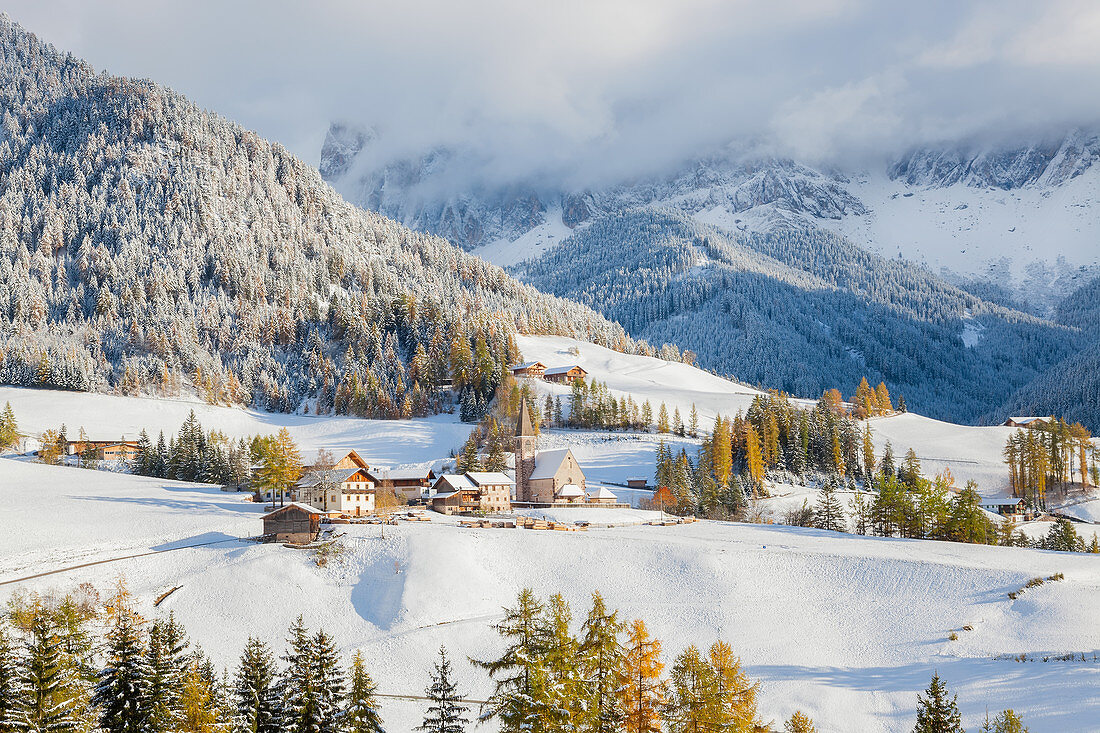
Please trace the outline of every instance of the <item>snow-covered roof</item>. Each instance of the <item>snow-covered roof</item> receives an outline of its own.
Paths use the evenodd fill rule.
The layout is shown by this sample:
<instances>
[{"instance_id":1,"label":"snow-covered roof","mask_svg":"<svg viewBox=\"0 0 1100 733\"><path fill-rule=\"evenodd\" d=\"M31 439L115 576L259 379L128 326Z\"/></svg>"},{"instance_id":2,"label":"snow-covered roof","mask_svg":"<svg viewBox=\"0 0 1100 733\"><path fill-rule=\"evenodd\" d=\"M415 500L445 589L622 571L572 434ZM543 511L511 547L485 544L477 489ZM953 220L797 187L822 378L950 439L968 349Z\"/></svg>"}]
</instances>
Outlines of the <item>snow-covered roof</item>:
<instances>
[{"instance_id":1,"label":"snow-covered roof","mask_svg":"<svg viewBox=\"0 0 1100 733\"><path fill-rule=\"evenodd\" d=\"M421 469L393 469L383 472L379 472L375 475L382 479L397 480L420 480L428 478L431 469L427 468Z\"/></svg>"},{"instance_id":2,"label":"snow-covered roof","mask_svg":"<svg viewBox=\"0 0 1100 733\"><path fill-rule=\"evenodd\" d=\"M541 479L552 478L558 470L565 459L570 453L569 448L551 450L537 451L535 458L535 467L529 479Z\"/></svg>"},{"instance_id":3,"label":"snow-covered roof","mask_svg":"<svg viewBox=\"0 0 1100 733\"><path fill-rule=\"evenodd\" d=\"M982 498L980 502L980 506L1016 506L1023 500L1019 498L1003 497L998 497L994 498Z\"/></svg>"},{"instance_id":4,"label":"snow-covered roof","mask_svg":"<svg viewBox=\"0 0 1100 733\"><path fill-rule=\"evenodd\" d=\"M331 469L323 471L316 471L307 473L298 481L297 487L306 488L318 485L322 480L326 480L332 483L343 483L362 470L359 468L351 469Z\"/></svg>"},{"instance_id":5,"label":"snow-covered roof","mask_svg":"<svg viewBox=\"0 0 1100 733\"><path fill-rule=\"evenodd\" d=\"M476 490L476 485L469 480L466 475L456 474L443 474L437 480L435 486L438 487L441 482L445 482L454 490Z\"/></svg>"},{"instance_id":6,"label":"snow-covered roof","mask_svg":"<svg viewBox=\"0 0 1100 733\"><path fill-rule=\"evenodd\" d=\"M1027 424L1038 421L1043 422L1049 421L1050 417L1036 416L1015 416L1010 418L1012 422L1019 424Z\"/></svg>"},{"instance_id":7,"label":"snow-covered roof","mask_svg":"<svg viewBox=\"0 0 1100 733\"><path fill-rule=\"evenodd\" d=\"M582 497L585 495L583 490L578 486L574 484L565 484L557 491L556 496L560 498L577 498Z\"/></svg>"},{"instance_id":8,"label":"snow-covered roof","mask_svg":"<svg viewBox=\"0 0 1100 733\"><path fill-rule=\"evenodd\" d=\"M475 485L485 485L514 484L512 479L502 472L468 472L465 474Z\"/></svg>"},{"instance_id":9,"label":"snow-covered roof","mask_svg":"<svg viewBox=\"0 0 1100 733\"><path fill-rule=\"evenodd\" d=\"M526 362L519 364L513 365L509 368L513 371L529 369L537 366L545 368L545 366L541 362L535 361Z\"/></svg>"},{"instance_id":10,"label":"snow-covered roof","mask_svg":"<svg viewBox=\"0 0 1100 733\"><path fill-rule=\"evenodd\" d=\"M587 494L590 499L617 500L617 496L605 487L600 486L595 491L591 491Z\"/></svg>"},{"instance_id":11,"label":"snow-covered roof","mask_svg":"<svg viewBox=\"0 0 1100 733\"><path fill-rule=\"evenodd\" d=\"M277 514L290 508L295 507L310 514L322 514L325 513L307 504L296 502L291 502L264 515L265 518Z\"/></svg>"},{"instance_id":12,"label":"snow-covered roof","mask_svg":"<svg viewBox=\"0 0 1100 733\"><path fill-rule=\"evenodd\" d=\"M547 368L544 374L549 375L564 374L574 369L579 369L583 372L586 372L583 368L576 364Z\"/></svg>"}]
</instances>

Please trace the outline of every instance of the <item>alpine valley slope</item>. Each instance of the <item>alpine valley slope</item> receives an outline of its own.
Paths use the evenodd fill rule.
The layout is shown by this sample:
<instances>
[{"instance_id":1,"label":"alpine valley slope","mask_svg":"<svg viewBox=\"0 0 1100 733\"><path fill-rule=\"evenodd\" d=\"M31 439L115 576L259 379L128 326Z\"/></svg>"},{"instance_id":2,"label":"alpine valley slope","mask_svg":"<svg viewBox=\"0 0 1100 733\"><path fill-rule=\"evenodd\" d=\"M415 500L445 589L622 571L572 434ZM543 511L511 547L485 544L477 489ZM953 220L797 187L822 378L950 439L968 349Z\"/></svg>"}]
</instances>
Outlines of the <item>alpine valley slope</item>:
<instances>
[{"instance_id":1,"label":"alpine valley slope","mask_svg":"<svg viewBox=\"0 0 1100 733\"><path fill-rule=\"evenodd\" d=\"M257 636L280 650L289 624L301 613L309 627L332 633L345 656L361 648L382 694L420 694L439 644L449 647L464 692L484 700L491 683L463 659L493 657L502 644L489 627L522 586L530 586L542 596L561 591L580 617L595 589L627 618L642 617L663 644L666 664L688 644L726 639L761 684L761 713L778 722L799 708L813 716L819 730L894 732L911 728L917 694L936 670L959 696L965 726L975 728L986 712L1010 706L1022 713L1032 733L1091 732L1100 713L1100 668L1092 658L1100 643L1094 612L1100 600L1100 569L1092 556L931 542L860 538L798 528L707 522L679 527L625 527L577 533L463 529L441 518L387 529L384 541L373 526L342 526L344 552L321 569L309 553L235 541L261 532L257 507L213 488L0 459L0 497L4 526L29 529L0 536L0 582L89 561L204 542L225 542L110 563L0 587L0 602L19 590L62 591L84 581L103 588L124 576L147 619L173 612L218 666L232 668L247 636ZM385 699L381 707L389 730L411 730L421 721L423 703ZM1066 580L1032 589L1013 601L1006 596L1032 577L1063 573ZM1085 661L1040 661L1066 653L1086 654ZM155 609L152 600L177 585L179 589Z\"/></svg>"}]
</instances>

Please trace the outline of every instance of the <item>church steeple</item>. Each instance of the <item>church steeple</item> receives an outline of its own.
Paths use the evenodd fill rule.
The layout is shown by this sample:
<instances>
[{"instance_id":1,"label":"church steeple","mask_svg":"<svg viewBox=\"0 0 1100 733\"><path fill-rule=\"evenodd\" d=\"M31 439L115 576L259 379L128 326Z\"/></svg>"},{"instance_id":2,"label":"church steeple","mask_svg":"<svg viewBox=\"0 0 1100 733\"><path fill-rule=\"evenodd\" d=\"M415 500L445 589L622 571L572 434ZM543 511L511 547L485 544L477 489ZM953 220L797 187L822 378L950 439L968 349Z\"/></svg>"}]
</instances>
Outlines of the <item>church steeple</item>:
<instances>
[{"instance_id":1,"label":"church steeple","mask_svg":"<svg viewBox=\"0 0 1100 733\"><path fill-rule=\"evenodd\" d=\"M520 414L517 421L515 437L535 437L533 425L527 407L526 402L522 402L520 410Z\"/></svg>"},{"instance_id":2,"label":"church steeple","mask_svg":"<svg viewBox=\"0 0 1100 733\"><path fill-rule=\"evenodd\" d=\"M536 438L533 424L525 401L522 401L515 431L515 466L516 500L520 502L528 502L532 501L529 484L529 480L534 471L536 453L534 449L534 445Z\"/></svg>"}]
</instances>

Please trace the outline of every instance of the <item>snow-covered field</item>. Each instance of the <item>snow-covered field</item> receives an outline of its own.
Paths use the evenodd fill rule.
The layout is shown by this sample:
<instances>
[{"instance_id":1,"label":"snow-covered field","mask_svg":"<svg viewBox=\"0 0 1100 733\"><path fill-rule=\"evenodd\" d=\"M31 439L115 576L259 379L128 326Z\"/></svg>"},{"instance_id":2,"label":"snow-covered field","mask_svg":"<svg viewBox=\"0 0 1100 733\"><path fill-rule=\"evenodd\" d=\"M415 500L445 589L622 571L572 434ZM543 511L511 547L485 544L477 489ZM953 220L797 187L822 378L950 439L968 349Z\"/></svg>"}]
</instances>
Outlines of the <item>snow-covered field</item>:
<instances>
[{"instance_id":1,"label":"snow-covered field","mask_svg":"<svg viewBox=\"0 0 1100 733\"><path fill-rule=\"evenodd\" d=\"M231 665L248 634L280 646L288 624L298 615L334 634L345 653L362 648L383 693L416 693L425 685L432 655L441 642L449 647L470 696L484 697L488 680L460 660L492 655L500 645L488 626L525 584L544 595L561 590L581 617L590 592L598 589L629 618L643 617L665 645L666 663L687 644L727 639L762 683L762 712L778 721L798 707L812 714L822 731L898 731L910 729L917 693L936 669L959 695L966 725L974 728L985 711L1010 706L1023 712L1032 732L1093 730L1100 715L1100 666L1091 657L1100 647L1096 610L1100 601L1100 561L1094 556L928 542L859 538L796 528L709 522L673 527L636 526L575 533L464 529L442 520L388 527L383 541L376 526L340 526L346 551L339 560L320 569L307 552L232 540L261 532L258 507L212 488L0 459L0 582L81 562L203 541L227 542L110 563L0 587L0 602L17 589L62 590L85 580L104 587L123 574L149 617L174 611L218 664ZM410 731L421 713L419 704L386 700L383 708L391 731ZM1032 577L1064 572L1066 580L1030 590L1013 602L1006 597ZM998 655L1047 656L1084 651L1089 662L1006 661ZM183 586L155 610L151 600L174 586Z\"/></svg>"}]
</instances>

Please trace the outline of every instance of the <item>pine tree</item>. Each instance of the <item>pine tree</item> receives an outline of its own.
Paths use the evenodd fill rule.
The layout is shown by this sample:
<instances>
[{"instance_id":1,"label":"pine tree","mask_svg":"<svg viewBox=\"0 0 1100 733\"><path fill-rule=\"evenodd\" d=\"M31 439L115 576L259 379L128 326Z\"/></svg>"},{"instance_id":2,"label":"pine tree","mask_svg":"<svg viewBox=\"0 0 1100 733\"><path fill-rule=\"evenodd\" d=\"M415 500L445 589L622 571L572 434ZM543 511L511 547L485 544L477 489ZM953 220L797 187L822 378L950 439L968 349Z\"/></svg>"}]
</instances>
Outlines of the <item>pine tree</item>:
<instances>
[{"instance_id":1,"label":"pine tree","mask_svg":"<svg viewBox=\"0 0 1100 733\"><path fill-rule=\"evenodd\" d=\"M465 716L468 709L463 703L464 695L458 692L456 683L452 679L452 672L445 648L441 646L439 651L440 659L435 665L431 683L426 689L426 695L431 701L422 724L416 729L433 733L463 733L469 721Z\"/></svg>"},{"instance_id":2,"label":"pine tree","mask_svg":"<svg viewBox=\"0 0 1100 733\"><path fill-rule=\"evenodd\" d=\"M580 649L580 670L586 685L584 713L579 728L583 733L613 733L621 729L624 719L618 688L623 673L624 653L619 638L626 628L618 619L617 611L609 611L601 595L596 591L592 596L592 606L582 627L582 637Z\"/></svg>"},{"instance_id":3,"label":"pine tree","mask_svg":"<svg viewBox=\"0 0 1100 733\"><path fill-rule=\"evenodd\" d=\"M80 723L78 716L77 680L74 669L63 656L56 627L48 613L39 608L31 624L17 684L23 691L22 701L14 712L15 729L29 733L41 733L76 730Z\"/></svg>"},{"instance_id":4,"label":"pine tree","mask_svg":"<svg viewBox=\"0 0 1100 733\"><path fill-rule=\"evenodd\" d=\"M784 725L784 733L817 733L817 730L812 721L809 717L800 711L796 711Z\"/></svg>"},{"instance_id":5,"label":"pine tree","mask_svg":"<svg viewBox=\"0 0 1100 733\"><path fill-rule=\"evenodd\" d=\"M0 414L0 451L14 447L17 442L19 437L17 420L10 404L10 402L6 402L3 410Z\"/></svg>"},{"instance_id":6,"label":"pine tree","mask_svg":"<svg viewBox=\"0 0 1100 733\"><path fill-rule=\"evenodd\" d=\"M117 615L114 625L107 636L107 666L99 673L93 701L100 710L99 727L109 733L145 733L150 721L149 696L150 670L147 663L145 648L135 618L131 613L123 611Z\"/></svg>"},{"instance_id":7,"label":"pine tree","mask_svg":"<svg viewBox=\"0 0 1100 733\"><path fill-rule=\"evenodd\" d=\"M482 716L482 720L497 719L503 733L514 733L543 730L540 716L545 711L547 698L547 675L541 659L546 642L545 636L544 605L538 601L530 589L523 589L518 596L516 606L504 609L504 618L493 627L508 644L499 659L488 661L473 661L476 665L486 670L495 682L495 687Z\"/></svg>"},{"instance_id":8,"label":"pine tree","mask_svg":"<svg viewBox=\"0 0 1100 733\"><path fill-rule=\"evenodd\" d=\"M698 437L699 431L699 416L695 404L692 402L688 425L688 433L689 437L694 438Z\"/></svg>"},{"instance_id":9,"label":"pine tree","mask_svg":"<svg viewBox=\"0 0 1100 733\"><path fill-rule=\"evenodd\" d=\"M630 626L626 643L620 683L620 698L624 716L624 728L627 733L654 733L660 730L660 713L666 702L666 689L660 677L665 665L660 661L661 642L650 637L643 620L637 619Z\"/></svg>"},{"instance_id":10,"label":"pine tree","mask_svg":"<svg viewBox=\"0 0 1100 733\"><path fill-rule=\"evenodd\" d=\"M281 715L279 729L288 733L317 733L321 726L317 706L318 684L312 651L312 640L300 615L290 629L290 635L287 641L287 651L283 658L285 665L279 686L281 691L280 709Z\"/></svg>"},{"instance_id":11,"label":"pine tree","mask_svg":"<svg viewBox=\"0 0 1100 733\"><path fill-rule=\"evenodd\" d=\"M24 692L19 675L19 662L14 644L3 621L0 619L0 733L13 733L17 730L16 723L16 717L24 700Z\"/></svg>"},{"instance_id":12,"label":"pine tree","mask_svg":"<svg viewBox=\"0 0 1100 733\"><path fill-rule=\"evenodd\" d=\"M875 472L876 461L873 442L869 423L866 423L864 429L862 440L863 464L865 484L868 487Z\"/></svg>"},{"instance_id":13,"label":"pine tree","mask_svg":"<svg viewBox=\"0 0 1100 733\"><path fill-rule=\"evenodd\" d=\"M837 489L834 478L832 476L819 491L819 496L814 513L814 520L816 528L839 532L847 531L847 524L843 507L836 495Z\"/></svg>"},{"instance_id":14,"label":"pine tree","mask_svg":"<svg viewBox=\"0 0 1100 733\"><path fill-rule=\"evenodd\" d=\"M481 469L479 450L476 431L471 431L456 461L456 470L460 473L464 473L470 471L480 471Z\"/></svg>"},{"instance_id":15,"label":"pine tree","mask_svg":"<svg viewBox=\"0 0 1100 733\"><path fill-rule=\"evenodd\" d=\"M316 712L319 725L316 729L317 733L339 733L341 725L341 714L345 692L345 682L338 651L334 640L321 629L313 638L310 645L310 655L313 668L313 677L316 681L316 698L313 706Z\"/></svg>"},{"instance_id":16,"label":"pine tree","mask_svg":"<svg viewBox=\"0 0 1100 733\"><path fill-rule=\"evenodd\" d=\"M349 686L346 705L342 716L343 730L347 733L384 733L383 721L379 712L376 697L376 685L365 667L363 657L360 651L356 651L352 658L352 663L349 676Z\"/></svg>"},{"instance_id":17,"label":"pine tree","mask_svg":"<svg viewBox=\"0 0 1100 733\"><path fill-rule=\"evenodd\" d=\"M251 636L246 642L236 674L232 694L235 705L233 730L237 733L280 733L280 704L277 685L275 662L267 645Z\"/></svg>"},{"instance_id":18,"label":"pine tree","mask_svg":"<svg viewBox=\"0 0 1100 733\"><path fill-rule=\"evenodd\" d=\"M950 693L937 674L933 675L925 696L918 694L918 706L916 724L913 733L965 733L961 723L961 717L957 707L957 696L948 697Z\"/></svg>"},{"instance_id":19,"label":"pine tree","mask_svg":"<svg viewBox=\"0 0 1100 733\"><path fill-rule=\"evenodd\" d=\"M182 715L180 693L188 665L186 657L187 640L182 628L176 621L174 615L170 615L168 621L159 620L153 623L149 630L146 657L146 665L148 672L148 683L146 689L146 701L149 717L149 726L152 731L172 731L178 726Z\"/></svg>"}]
</instances>

